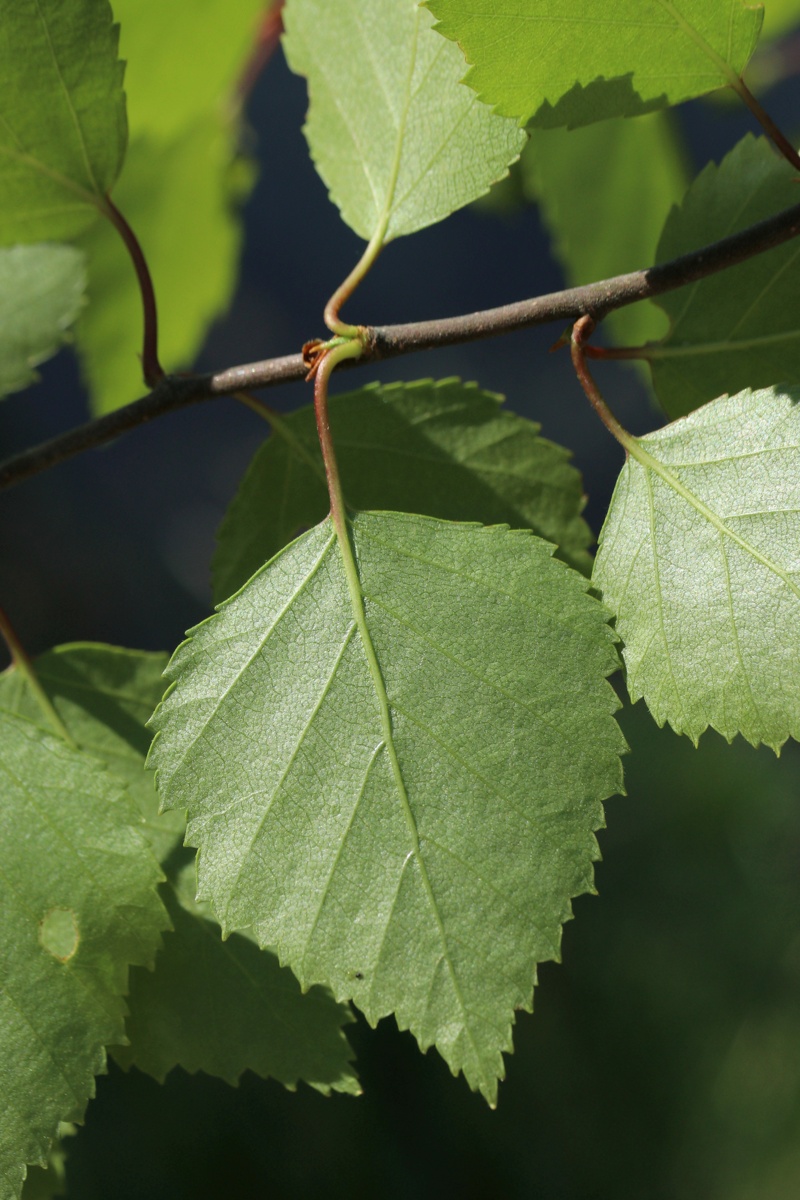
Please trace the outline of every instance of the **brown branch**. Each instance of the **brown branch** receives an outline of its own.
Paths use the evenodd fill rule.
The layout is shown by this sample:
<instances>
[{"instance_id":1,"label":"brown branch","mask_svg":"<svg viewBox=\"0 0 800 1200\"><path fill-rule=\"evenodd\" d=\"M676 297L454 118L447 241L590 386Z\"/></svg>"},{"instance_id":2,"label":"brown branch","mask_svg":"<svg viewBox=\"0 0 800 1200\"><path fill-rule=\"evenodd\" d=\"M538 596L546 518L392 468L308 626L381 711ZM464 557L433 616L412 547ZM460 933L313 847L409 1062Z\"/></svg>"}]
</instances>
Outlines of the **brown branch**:
<instances>
[{"instance_id":1,"label":"brown branch","mask_svg":"<svg viewBox=\"0 0 800 1200\"><path fill-rule=\"evenodd\" d=\"M800 204L733 235L670 262L602 281L463 316L399 325L368 328L365 350L359 359L341 364L346 368L432 348L473 341L543 324L591 316L597 322L613 310L686 286L776 247L800 235ZM211 376L167 377L158 384L148 396L35 447L0 464L0 489L9 487L83 451L105 443L149 420L192 404L245 390L261 389L306 378L308 368L301 353L228 368Z\"/></svg>"}]
</instances>

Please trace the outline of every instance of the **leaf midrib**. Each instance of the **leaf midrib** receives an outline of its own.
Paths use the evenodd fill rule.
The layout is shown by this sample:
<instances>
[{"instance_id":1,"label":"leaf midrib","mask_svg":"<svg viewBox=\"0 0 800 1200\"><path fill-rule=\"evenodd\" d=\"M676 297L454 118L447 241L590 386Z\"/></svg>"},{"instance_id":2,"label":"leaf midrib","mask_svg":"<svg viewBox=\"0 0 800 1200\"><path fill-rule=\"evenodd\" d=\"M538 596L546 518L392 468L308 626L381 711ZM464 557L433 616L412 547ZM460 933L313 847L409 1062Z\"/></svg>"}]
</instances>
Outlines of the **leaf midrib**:
<instances>
[{"instance_id":1,"label":"leaf midrib","mask_svg":"<svg viewBox=\"0 0 800 1200\"><path fill-rule=\"evenodd\" d=\"M481 1069L483 1060L476 1044L468 1016L469 1010L465 1001L450 950L444 923L421 850L419 832L406 787L395 744L388 693L367 621L360 573L355 558L353 540L354 533L352 523L348 522L343 530L336 531L346 577L352 613L361 639L380 712L382 735L412 847L411 853L403 864L403 870L412 854L417 861L424 890L438 930L444 960L447 964L455 996L462 1013L464 1030L474 1052L477 1066Z\"/></svg>"},{"instance_id":2,"label":"leaf midrib","mask_svg":"<svg viewBox=\"0 0 800 1200\"><path fill-rule=\"evenodd\" d=\"M383 208L379 217L378 224L371 240L380 244L384 242L390 221L394 211L394 198L401 166L408 118L412 100L412 84L417 58L420 17L420 11L418 7L415 12L413 42L411 50L409 70L406 82L405 98L398 126L394 155Z\"/></svg>"},{"instance_id":3,"label":"leaf midrib","mask_svg":"<svg viewBox=\"0 0 800 1200\"><path fill-rule=\"evenodd\" d=\"M673 345L667 343L643 348L641 357L651 362L679 358L686 358L725 353L740 353L750 350L755 350L800 339L800 328L748 338L691 344Z\"/></svg>"},{"instance_id":4,"label":"leaf midrib","mask_svg":"<svg viewBox=\"0 0 800 1200\"><path fill-rule=\"evenodd\" d=\"M671 0L657 0L658 4L667 12L695 45L712 61L729 86L734 87L739 81L739 76L730 65L706 40L698 31L676 8Z\"/></svg>"},{"instance_id":5,"label":"leaf midrib","mask_svg":"<svg viewBox=\"0 0 800 1200\"><path fill-rule=\"evenodd\" d=\"M70 93L63 76L50 32L49 27L41 6L41 0L33 0L41 23L56 75L58 79L71 120L76 133L87 177L92 185L96 195L100 195L100 189L92 167L88 150L81 125Z\"/></svg>"}]
</instances>

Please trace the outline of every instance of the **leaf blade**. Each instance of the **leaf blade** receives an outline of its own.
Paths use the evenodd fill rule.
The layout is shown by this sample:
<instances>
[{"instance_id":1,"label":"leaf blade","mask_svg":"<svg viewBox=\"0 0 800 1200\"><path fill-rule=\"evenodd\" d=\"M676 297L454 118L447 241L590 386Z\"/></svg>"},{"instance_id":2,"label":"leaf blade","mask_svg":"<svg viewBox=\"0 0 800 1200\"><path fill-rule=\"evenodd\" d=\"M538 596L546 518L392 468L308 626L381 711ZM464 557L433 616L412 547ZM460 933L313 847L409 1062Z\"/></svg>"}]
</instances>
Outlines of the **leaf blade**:
<instances>
[{"instance_id":1,"label":"leaf blade","mask_svg":"<svg viewBox=\"0 0 800 1200\"><path fill-rule=\"evenodd\" d=\"M348 0L337 8L320 0L289 0L284 11L284 46L291 69L309 79L310 106L305 132L315 164L344 220L365 240L387 241L429 226L490 189L518 156L526 138L512 123L497 117L478 104L459 82L463 70L459 53L432 33L430 16L412 0Z\"/></svg>"},{"instance_id":2,"label":"leaf blade","mask_svg":"<svg viewBox=\"0 0 800 1200\"><path fill-rule=\"evenodd\" d=\"M777 751L787 738L800 736L800 692L796 678L797 646L796 628L800 594L794 550L800 502L797 492L798 409L796 392L769 389L722 398L631 446L632 459L623 470L601 541L593 579L616 614L632 699L644 697L658 724L667 722L696 741L710 725L730 741L738 732L753 744L765 743Z\"/></svg>"},{"instance_id":3,"label":"leaf blade","mask_svg":"<svg viewBox=\"0 0 800 1200\"><path fill-rule=\"evenodd\" d=\"M432 1044L493 1103L516 1007L530 1008L536 961L558 955L560 923L569 916L569 898L590 886L601 797L620 787L618 755L624 747L611 715L616 705L605 679L617 659L603 612L586 594L582 578L551 558L548 549L531 535L392 514L359 514L352 526L364 610L360 617L329 520L293 543L177 650L170 672L175 683L152 720L157 734L150 757L165 807L189 805L188 839L201 847L199 884L225 929L251 926L261 943L275 945L305 986L324 981L338 999L353 998L372 1023L393 1011L402 1028L410 1027L423 1047ZM552 715L559 704L550 673L568 643L566 670L576 672L568 710L580 709L580 731L564 756ZM224 727L232 773L214 796L214 746ZM501 729L497 746L475 737L476 710L487 728ZM535 691L539 714L512 696L516 685ZM536 646L535 670L508 630ZM505 592L488 581L495 568L508 573ZM532 583L539 589L539 609L520 598ZM493 805L491 827L481 824L481 804ZM520 821L534 844L520 849ZM525 810L528 788L538 821ZM464 596L487 601L470 611ZM470 891L465 892L465 863L471 864ZM530 760L538 765L535 784L528 774ZM452 800L447 813L439 812L442 796ZM485 663L489 643L498 661ZM420 646L426 670L420 687Z\"/></svg>"},{"instance_id":4,"label":"leaf blade","mask_svg":"<svg viewBox=\"0 0 800 1200\"><path fill-rule=\"evenodd\" d=\"M68 338L67 330L76 319L84 303L86 284L84 255L72 247L52 244L36 244L0 248L0 397L24 388L37 380L36 366L52 356Z\"/></svg>"},{"instance_id":5,"label":"leaf blade","mask_svg":"<svg viewBox=\"0 0 800 1200\"><path fill-rule=\"evenodd\" d=\"M0 109L4 113L0 134L0 182L4 196L0 205L0 245L71 238L91 223L104 194L113 186L122 164L127 136L122 64L118 59L118 32L107 0L76 0L67 7L54 0L3 0L0 12ZM21 94L28 99L25 105L18 104Z\"/></svg>"},{"instance_id":6,"label":"leaf blade","mask_svg":"<svg viewBox=\"0 0 800 1200\"><path fill-rule=\"evenodd\" d=\"M35 659L36 677L79 748L104 764L115 777L125 783L142 816L144 831L158 860L163 863L182 837L185 825L179 814L159 814L157 797L150 777L142 768L151 738L144 725L165 692L163 672L167 662L166 654L135 651L94 643L74 643L55 648ZM0 675L0 706L30 720L39 720L38 703L21 673L13 667Z\"/></svg>"},{"instance_id":7,"label":"leaf blade","mask_svg":"<svg viewBox=\"0 0 800 1200\"><path fill-rule=\"evenodd\" d=\"M566 124L569 128L618 116L630 116L683 101L730 84L743 70L757 42L764 10L749 6L742 0L729 0L723 9L718 0L616 0L612 8L601 0L564 0L557 6L533 0L522 10L510 0L426 0L437 21L436 30L460 44L471 67L465 79L483 101L504 115L545 127Z\"/></svg>"},{"instance_id":8,"label":"leaf blade","mask_svg":"<svg viewBox=\"0 0 800 1200\"><path fill-rule=\"evenodd\" d=\"M104 1046L124 1036L124 1000L129 965L152 963L162 930L169 924L155 888L161 874L139 829L135 811L115 780L84 754L73 751L25 719L0 711L2 734L2 844L7 848L0 883L2 962L0 969L0 1041L8 1068L4 1075L5 1116L0 1131L0 1178L6 1195L19 1195L27 1164L46 1165L49 1146L63 1120L80 1119L94 1088L94 1076L105 1068Z\"/></svg>"}]
</instances>

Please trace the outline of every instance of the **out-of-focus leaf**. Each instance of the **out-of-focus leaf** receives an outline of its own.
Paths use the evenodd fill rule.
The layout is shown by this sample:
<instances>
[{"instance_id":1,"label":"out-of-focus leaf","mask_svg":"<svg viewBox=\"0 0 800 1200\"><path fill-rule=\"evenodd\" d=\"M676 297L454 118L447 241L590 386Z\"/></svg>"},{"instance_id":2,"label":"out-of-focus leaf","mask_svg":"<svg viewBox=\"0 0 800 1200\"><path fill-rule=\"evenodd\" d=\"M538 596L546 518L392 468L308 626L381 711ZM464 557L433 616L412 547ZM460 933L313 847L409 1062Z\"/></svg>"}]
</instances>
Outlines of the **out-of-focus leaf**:
<instances>
[{"instance_id":1,"label":"out-of-focus leaf","mask_svg":"<svg viewBox=\"0 0 800 1200\"><path fill-rule=\"evenodd\" d=\"M167 143L143 137L131 141L127 167L114 198L136 232L148 260L159 302L159 348L162 365L170 371L188 367L198 352L211 322L227 309L236 281L242 231L234 206L250 188L253 177L248 165L232 159L229 136L212 113ZM88 308L78 327L78 342L83 370L91 392L93 410L98 414L111 411L143 394L140 360L142 317L138 284L125 248L114 229L105 223L91 230L84 243L88 254L90 293L99 300Z\"/></svg>"},{"instance_id":2,"label":"out-of-focus leaf","mask_svg":"<svg viewBox=\"0 0 800 1200\"><path fill-rule=\"evenodd\" d=\"M120 53L127 63L125 81L131 136L145 135L168 143L193 126L200 117L216 111L219 120L256 39L258 18L264 14L270 0L168 0L113 0L115 17L120 23Z\"/></svg>"},{"instance_id":3,"label":"out-of-focus leaf","mask_svg":"<svg viewBox=\"0 0 800 1200\"><path fill-rule=\"evenodd\" d=\"M83 254L72 247L48 243L0 248L0 397L24 388L38 379L35 367L55 353L68 337L68 330L83 306L86 283L85 259Z\"/></svg>"},{"instance_id":4,"label":"out-of-focus leaf","mask_svg":"<svg viewBox=\"0 0 800 1200\"><path fill-rule=\"evenodd\" d=\"M658 113L636 119L617 119L569 132L562 129L534 130L522 157L522 179L527 197L538 202L569 284L580 285L648 266L653 262L659 235L670 208L682 198L688 182L684 157L670 114ZM648 301L612 312L603 323L619 343L635 345L661 336L666 330L663 315Z\"/></svg>"},{"instance_id":5,"label":"out-of-focus leaf","mask_svg":"<svg viewBox=\"0 0 800 1200\"><path fill-rule=\"evenodd\" d=\"M773 38L781 36L795 29L800 23L800 0L765 0L764 9L763 38Z\"/></svg>"}]
</instances>

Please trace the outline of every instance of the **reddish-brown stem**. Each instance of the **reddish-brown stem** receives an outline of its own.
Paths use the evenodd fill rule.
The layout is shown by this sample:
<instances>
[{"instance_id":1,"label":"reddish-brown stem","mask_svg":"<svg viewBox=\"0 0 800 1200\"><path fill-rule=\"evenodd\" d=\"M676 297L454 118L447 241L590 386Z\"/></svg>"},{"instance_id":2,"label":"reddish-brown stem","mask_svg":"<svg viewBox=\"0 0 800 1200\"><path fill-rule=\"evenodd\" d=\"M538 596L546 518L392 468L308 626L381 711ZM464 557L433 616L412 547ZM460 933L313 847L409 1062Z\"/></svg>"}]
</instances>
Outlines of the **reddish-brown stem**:
<instances>
[{"instance_id":1,"label":"reddish-brown stem","mask_svg":"<svg viewBox=\"0 0 800 1200\"><path fill-rule=\"evenodd\" d=\"M740 77L734 89L773 142L776 147L795 170L800 171L800 155L755 97Z\"/></svg>"},{"instance_id":2,"label":"reddish-brown stem","mask_svg":"<svg viewBox=\"0 0 800 1200\"><path fill-rule=\"evenodd\" d=\"M75 744L38 679L33 663L21 643L5 611L0 607L0 634L5 642L14 666L25 680L36 700L41 711L57 735L71 747L75 749Z\"/></svg>"},{"instance_id":3,"label":"reddish-brown stem","mask_svg":"<svg viewBox=\"0 0 800 1200\"><path fill-rule=\"evenodd\" d=\"M330 377L337 364L345 359L359 357L362 350L360 343L354 341L339 345L325 352L321 357L314 376L314 400L316 421L331 506L331 517L338 536L346 540L346 509L329 420L328 397Z\"/></svg>"},{"instance_id":4,"label":"reddish-brown stem","mask_svg":"<svg viewBox=\"0 0 800 1200\"><path fill-rule=\"evenodd\" d=\"M608 407L587 367L586 360L586 343L595 328L595 321L589 316L584 316L574 324L571 342L571 352L573 364L580 383L593 408L605 426L628 453L633 438L622 426Z\"/></svg>"},{"instance_id":5,"label":"reddish-brown stem","mask_svg":"<svg viewBox=\"0 0 800 1200\"><path fill-rule=\"evenodd\" d=\"M275 0L262 18L258 31L255 45L236 86L235 96L237 105L241 107L245 104L256 82L278 47L283 29L282 12L285 0Z\"/></svg>"},{"instance_id":6,"label":"reddish-brown stem","mask_svg":"<svg viewBox=\"0 0 800 1200\"><path fill-rule=\"evenodd\" d=\"M165 376L158 357L158 327L156 297L147 261L135 233L107 194L103 206L103 211L120 235L128 251L135 270L141 295L143 312L143 345L141 358L144 380L149 387L155 387Z\"/></svg>"}]
</instances>

